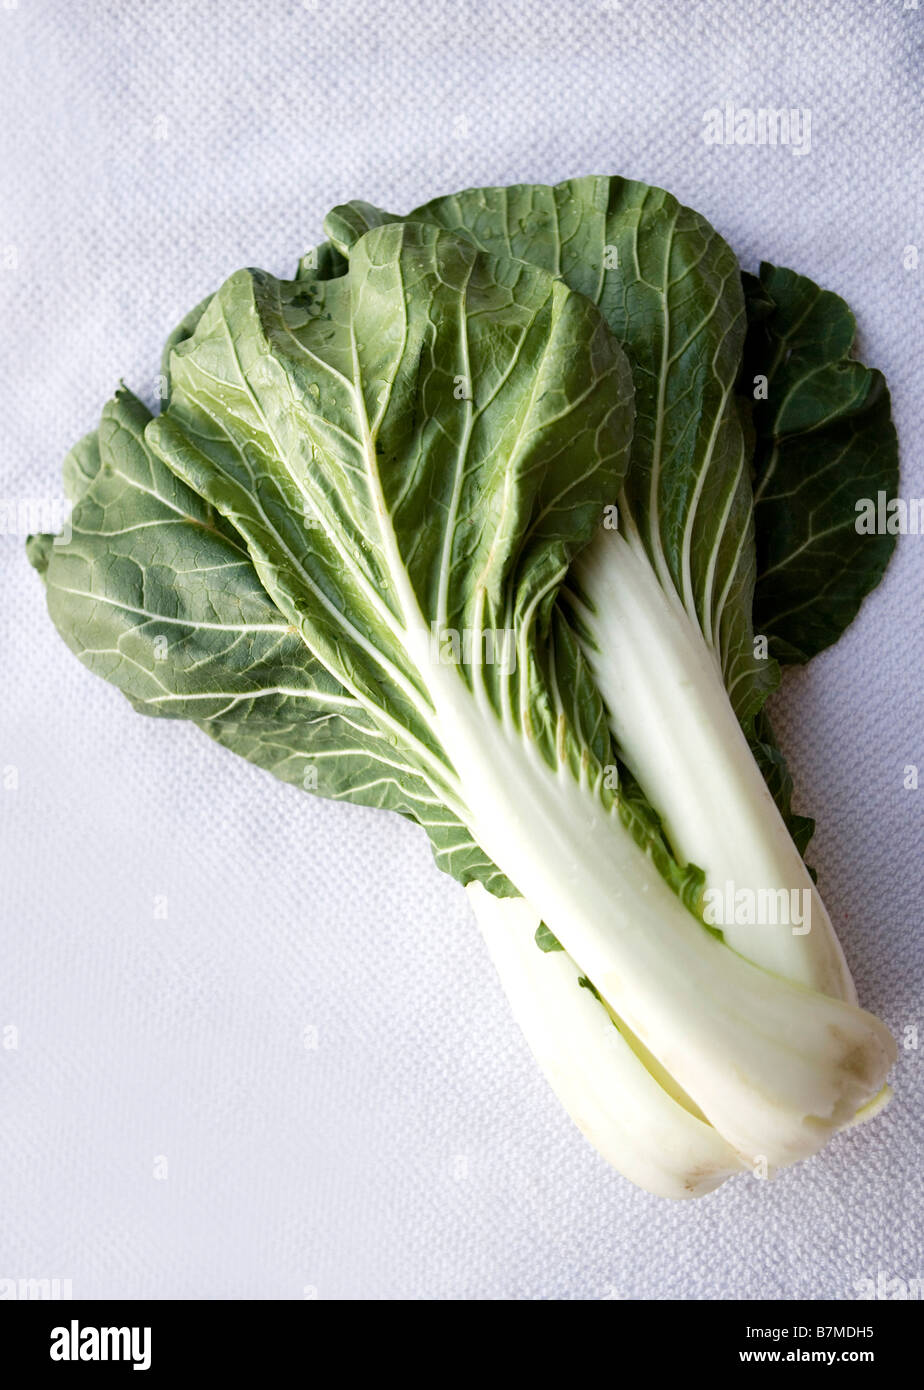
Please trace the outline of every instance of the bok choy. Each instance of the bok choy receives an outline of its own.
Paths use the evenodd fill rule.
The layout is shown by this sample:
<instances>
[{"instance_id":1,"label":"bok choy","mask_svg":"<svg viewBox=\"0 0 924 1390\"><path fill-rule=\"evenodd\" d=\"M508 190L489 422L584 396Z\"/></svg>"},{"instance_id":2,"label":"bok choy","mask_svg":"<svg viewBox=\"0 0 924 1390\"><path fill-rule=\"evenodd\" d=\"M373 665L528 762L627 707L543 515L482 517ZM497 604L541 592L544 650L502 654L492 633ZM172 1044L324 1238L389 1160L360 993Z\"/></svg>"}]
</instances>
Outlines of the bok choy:
<instances>
[{"instance_id":1,"label":"bok choy","mask_svg":"<svg viewBox=\"0 0 924 1390\"><path fill-rule=\"evenodd\" d=\"M73 509L69 538L31 537L30 556L45 580L50 615L73 651L146 713L192 720L219 743L311 792L400 812L427 830L439 865L464 884L523 1031L562 1101L605 1157L640 1186L673 1198L700 1194L738 1170L765 1172L816 1152L833 1133L879 1105L895 1049L886 1027L859 1007L844 956L802 856L811 824L792 811L792 783L763 707L785 661L805 660L839 635L887 564L888 544L857 550L852 505L861 491L895 487L896 451L883 381L849 356L853 322L842 302L784 270L743 280L734 254L704 219L659 190L618 178L464 192L401 217L353 202L327 218L328 243L305 256L293 281L240 270L174 330L164 359L169 394L157 418L123 387L64 464ZM758 924L736 908L745 901L802 903L800 921ZM731 900L736 911L716 922L709 906ZM844 532L843 562L829 558L837 533Z\"/></svg>"}]
</instances>

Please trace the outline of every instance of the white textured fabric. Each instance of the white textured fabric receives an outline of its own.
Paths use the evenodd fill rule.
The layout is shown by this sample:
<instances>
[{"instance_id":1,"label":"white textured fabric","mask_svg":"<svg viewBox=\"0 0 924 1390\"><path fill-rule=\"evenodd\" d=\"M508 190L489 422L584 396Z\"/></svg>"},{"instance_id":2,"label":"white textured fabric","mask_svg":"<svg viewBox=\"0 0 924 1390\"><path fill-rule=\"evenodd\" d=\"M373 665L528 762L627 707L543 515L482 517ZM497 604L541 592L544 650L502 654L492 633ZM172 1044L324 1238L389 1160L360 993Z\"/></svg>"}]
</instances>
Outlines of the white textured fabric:
<instances>
[{"instance_id":1,"label":"white textured fabric","mask_svg":"<svg viewBox=\"0 0 924 1390\"><path fill-rule=\"evenodd\" d=\"M0 732L3 945L0 966L0 1278L70 1278L74 1296L305 1297L856 1298L863 1278L924 1276L919 1194L923 1049L902 1049L889 1113L773 1183L737 1180L701 1202L674 1207L635 1190L603 1166L559 1110L512 1024L460 889L436 871L423 836L395 818L301 796L217 748L191 728L138 718L115 690L87 674L54 633L18 536L1 537L4 711ZM902 264L906 245L924 244L920 44L924 15L901 0L587 3L318 0L314 3L94 3L0 0L0 257L3 498L56 496L62 454L95 419L120 377L151 401L161 341L181 314L241 263L290 271L332 204L356 195L399 210L464 185L619 172L663 185L710 217L752 269L761 256L795 267L844 294L858 314L864 357L887 371L903 447L905 496L922 495L922 276ZM922 538L906 537L886 579L844 641L790 682L775 710L804 806L820 820L813 858L866 1005L880 1012L902 1040L920 1019L923 792L902 790L903 767L921 761ZM724 105L812 109L811 150L706 145L703 112Z\"/></svg>"}]
</instances>

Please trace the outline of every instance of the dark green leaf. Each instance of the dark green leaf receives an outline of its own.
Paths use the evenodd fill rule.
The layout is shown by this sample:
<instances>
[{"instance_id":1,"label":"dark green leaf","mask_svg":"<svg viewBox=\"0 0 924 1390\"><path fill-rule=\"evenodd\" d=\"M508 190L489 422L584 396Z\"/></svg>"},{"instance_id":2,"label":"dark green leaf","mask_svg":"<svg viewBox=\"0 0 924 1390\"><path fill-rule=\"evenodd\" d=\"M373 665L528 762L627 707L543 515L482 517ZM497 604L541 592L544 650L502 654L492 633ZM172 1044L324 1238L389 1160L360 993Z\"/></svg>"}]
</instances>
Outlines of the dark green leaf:
<instances>
[{"instance_id":1,"label":"dark green leaf","mask_svg":"<svg viewBox=\"0 0 924 1390\"><path fill-rule=\"evenodd\" d=\"M895 497L898 485L898 451L888 392L882 374L852 359L855 319L842 299L794 272L764 263L759 278L744 276L750 324L739 391L753 399L756 378L767 379L767 399L754 401L753 417L756 440L754 475L758 573L754 613L756 630L767 635L772 655L783 664L802 663L837 640L856 615L863 599L880 581L895 545L895 535L857 533L858 500Z\"/></svg>"}]
</instances>

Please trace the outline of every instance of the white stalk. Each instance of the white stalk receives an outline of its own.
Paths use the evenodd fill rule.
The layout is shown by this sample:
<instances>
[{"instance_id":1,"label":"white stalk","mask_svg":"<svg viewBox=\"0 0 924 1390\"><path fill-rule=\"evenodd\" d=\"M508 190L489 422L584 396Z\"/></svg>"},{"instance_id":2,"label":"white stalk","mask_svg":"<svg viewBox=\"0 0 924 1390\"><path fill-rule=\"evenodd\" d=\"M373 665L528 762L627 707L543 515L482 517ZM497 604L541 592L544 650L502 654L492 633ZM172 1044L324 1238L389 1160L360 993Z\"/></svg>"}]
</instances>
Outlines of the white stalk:
<instances>
[{"instance_id":1,"label":"white stalk","mask_svg":"<svg viewBox=\"0 0 924 1390\"><path fill-rule=\"evenodd\" d=\"M823 993L855 1004L856 992L831 921L749 749L726 692L719 663L673 591L662 588L637 536L603 529L576 563L579 582L592 607L579 609L595 645L585 648L619 749L660 816L675 855L704 869L707 887L731 905L733 893L741 891L782 918L784 901L797 906L797 917L807 908L809 930L791 920L760 924L717 921L729 945L755 964Z\"/></svg>"},{"instance_id":2,"label":"white stalk","mask_svg":"<svg viewBox=\"0 0 924 1390\"><path fill-rule=\"evenodd\" d=\"M748 1161L782 1165L813 1153L877 1093L894 1058L894 1042L882 1023L863 1011L761 970L715 938L689 913L613 813L609 815L590 787L578 785L567 768L549 769L534 745L478 707L458 672L431 668L437 730L461 781L468 825L478 843L521 891L616 1014L682 1088L730 1145Z\"/></svg>"},{"instance_id":3,"label":"white stalk","mask_svg":"<svg viewBox=\"0 0 924 1390\"><path fill-rule=\"evenodd\" d=\"M579 985L580 970L564 951L542 952L534 940L538 919L523 898L498 899L474 882L466 891L514 1015L533 1054L570 1117L605 1160L636 1185L659 1196L681 1200L706 1194L747 1166L720 1135L670 1084L670 1077L659 1082L616 1026L592 991Z\"/></svg>"}]
</instances>

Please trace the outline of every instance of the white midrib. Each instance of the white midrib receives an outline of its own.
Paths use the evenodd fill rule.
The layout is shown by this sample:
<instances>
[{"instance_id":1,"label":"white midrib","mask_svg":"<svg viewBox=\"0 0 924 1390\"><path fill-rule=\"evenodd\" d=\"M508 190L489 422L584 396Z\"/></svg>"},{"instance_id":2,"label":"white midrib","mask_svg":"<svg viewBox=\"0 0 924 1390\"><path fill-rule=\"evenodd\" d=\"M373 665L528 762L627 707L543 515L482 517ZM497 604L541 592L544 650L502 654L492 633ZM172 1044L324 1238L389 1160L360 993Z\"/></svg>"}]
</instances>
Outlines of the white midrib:
<instances>
[{"instance_id":1,"label":"white midrib","mask_svg":"<svg viewBox=\"0 0 924 1390\"><path fill-rule=\"evenodd\" d=\"M855 1002L855 991L827 912L755 762L731 706L715 658L679 602L661 587L642 547L629 533L604 532L578 561L579 579L592 607L581 614L595 644L585 652L609 713L610 726L630 767L661 816L675 854L705 870L707 887L723 893L727 884L750 892L797 891L810 893L811 930L795 936L787 923L761 925L722 923L725 939L734 949L757 964L817 990Z\"/></svg>"}]
</instances>

